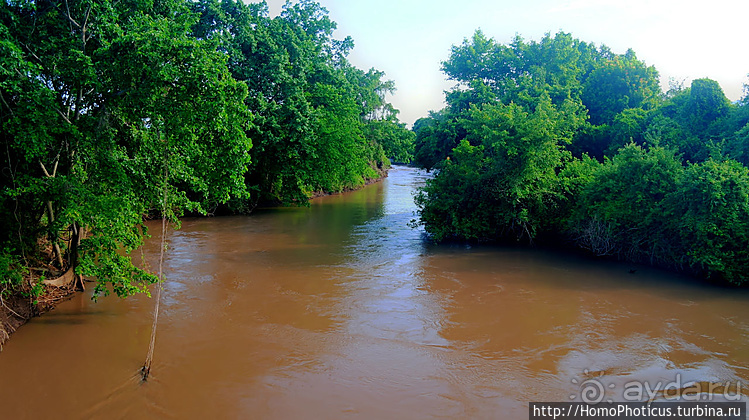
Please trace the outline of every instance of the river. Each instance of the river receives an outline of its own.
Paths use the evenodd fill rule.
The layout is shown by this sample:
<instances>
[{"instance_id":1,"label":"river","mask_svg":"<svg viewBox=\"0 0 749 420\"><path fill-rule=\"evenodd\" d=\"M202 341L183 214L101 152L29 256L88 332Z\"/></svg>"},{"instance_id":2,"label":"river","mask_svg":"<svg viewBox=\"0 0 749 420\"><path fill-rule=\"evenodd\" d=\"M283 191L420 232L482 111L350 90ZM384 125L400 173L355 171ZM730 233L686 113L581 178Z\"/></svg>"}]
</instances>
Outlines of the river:
<instances>
[{"instance_id":1,"label":"river","mask_svg":"<svg viewBox=\"0 0 749 420\"><path fill-rule=\"evenodd\" d=\"M424 182L425 175L409 168L395 167L386 180L351 193L314 199L310 208L263 209L250 216L185 219L180 230L169 232L163 298L151 378L141 384L137 373L147 354L154 301L144 296L92 300L82 293L19 329L0 353L0 417L9 419L72 418L256 418L261 419L342 418L483 418L526 419L530 401L622 400L634 384L646 384L648 390L717 386L701 396L729 401L749 392L749 334L749 296L746 291L719 288L655 269L597 261L536 249L429 244L422 230L407 226L414 217L413 190ZM134 257L154 266L157 258L159 237L154 237Z\"/></svg>"}]
</instances>

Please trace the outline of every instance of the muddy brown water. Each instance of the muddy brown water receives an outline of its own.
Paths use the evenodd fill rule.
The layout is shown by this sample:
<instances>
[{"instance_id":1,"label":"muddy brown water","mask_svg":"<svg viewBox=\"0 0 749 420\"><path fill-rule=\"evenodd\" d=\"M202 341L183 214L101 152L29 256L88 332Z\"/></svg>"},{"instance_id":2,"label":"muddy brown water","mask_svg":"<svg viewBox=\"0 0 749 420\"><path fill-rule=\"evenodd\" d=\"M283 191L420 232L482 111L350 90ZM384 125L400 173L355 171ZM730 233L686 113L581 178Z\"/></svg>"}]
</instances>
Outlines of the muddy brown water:
<instances>
[{"instance_id":1,"label":"muddy brown water","mask_svg":"<svg viewBox=\"0 0 749 420\"><path fill-rule=\"evenodd\" d=\"M701 398L734 399L749 391L749 335L749 295L743 291L717 288L654 269L599 262L540 250L430 245L419 230L406 226L413 216L412 192L426 177L409 168L394 168L386 180L353 193L316 199L310 208L262 210L251 216L184 220L181 230L170 232L162 309L151 379L141 384L137 376L147 351L154 301L142 295L127 299L105 298L93 303L88 295L78 296L21 328L0 353L0 417L5 419L80 418L254 418L291 419L314 418L527 418L529 401L627 400L624 391L639 383L643 390L683 389L698 383ZM143 258L153 266L157 257L158 237L144 247ZM728 383L729 387L709 389L709 385Z\"/></svg>"}]
</instances>

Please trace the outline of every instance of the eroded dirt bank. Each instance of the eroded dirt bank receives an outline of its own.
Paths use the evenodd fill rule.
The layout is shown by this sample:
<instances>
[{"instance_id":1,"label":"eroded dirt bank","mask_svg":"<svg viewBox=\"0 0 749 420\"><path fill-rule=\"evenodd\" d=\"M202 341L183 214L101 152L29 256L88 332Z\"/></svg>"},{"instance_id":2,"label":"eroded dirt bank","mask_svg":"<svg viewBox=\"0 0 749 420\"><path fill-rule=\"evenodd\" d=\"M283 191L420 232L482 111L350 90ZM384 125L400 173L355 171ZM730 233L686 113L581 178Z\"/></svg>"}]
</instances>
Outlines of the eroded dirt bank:
<instances>
[{"instance_id":1,"label":"eroded dirt bank","mask_svg":"<svg viewBox=\"0 0 749 420\"><path fill-rule=\"evenodd\" d=\"M72 274L72 270L56 279L45 281L42 294L36 299L29 297L28 289L21 291L0 300L0 352L3 346L14 332L33 317L41 315L53 309L58 303L70 299L76 292L74 282L67 278ZM389 168L381 169L377 169L379 177L368 179L359 189L381 181L387 177ZM339 193L331 192L314 192L312 199L354 191L357 189L348 189ZM25 283L30 284L28 277Z\"/></svg>"},{"instance_id":2,"label":"eroded dirt bank","mask_svg":"<svg viewBox=\"0 0 749 420\"><path fill-rule=\"evenodd\" d=\"M0 297L0 352L5 343L15 331L33 317L38 316L52 309L59 303L72 297L75 292L74 287L59 287L43 285L43 293L36 299L28 296L29 293L19 292L6 298Z\"/></svg>"}]
</instances>

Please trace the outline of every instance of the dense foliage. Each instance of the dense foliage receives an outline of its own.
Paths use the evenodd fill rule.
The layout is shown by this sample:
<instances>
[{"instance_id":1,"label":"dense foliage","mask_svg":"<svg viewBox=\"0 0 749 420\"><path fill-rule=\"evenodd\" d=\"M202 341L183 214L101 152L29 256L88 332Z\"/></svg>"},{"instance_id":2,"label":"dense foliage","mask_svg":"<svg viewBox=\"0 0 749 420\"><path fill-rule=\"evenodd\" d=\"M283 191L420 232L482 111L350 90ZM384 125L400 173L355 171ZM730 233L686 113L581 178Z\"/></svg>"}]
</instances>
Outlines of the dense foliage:
<instances>
[{"instance_id":1,"label":"dense foliage","mask_svg":"<svg viewBox=\"0 0 749 420\"><path fill-rule=\"evenodd\" d=\"M749 281L749 137L749 101L731 104L715 80L695 79L689 89L677 85L664 94L660 91L657 71L641 62L631 50L621 55L560 33L529 42L519 37L504 46L478 32L454 48L442 71L459 84L446 95L447 107L417 121L413 129L416 135L415 160L422 167L438 171L417 196L421 222L435 240L508 241L570 243L595 255L666 266L739 284Z\"/></svg>"},{"instance_id":2,"label":"dense foliage","mask_svg":"<svg viewBox=\"0 0 749 420\"><path fill-rule=\"evenodd\" d=\"M388 157L402 160L410 145L399 140L413 134L397 123L397 112L384 99L395 88L392 81L383 80L384 73L374 69L363 71L351 65L345 58L353 45L352 39L336 40L332 36L335 25L321 6L310 0L287 3L280 16L270 19L266 3L245 5L239 1L201 0L191 5L201 18L194 30L198 38L216 40L228 56L228 67L235 79L244 82L250 91L245 103L254 116L254 124L247 133L254 143L251 152L252 162L246 176L248 185L254 193L252 202L304 203L315 191L339 191L363 185L367 179L379 177L381 170L389 164ZM380 126L395 125L397 129L383 132Z\"/></svg>"},{"instance_id":3,"label":"dense foliage","mask_svg":"<svg viewBox=\"0 0 749 420\"><path fill-rule=\"evenodd\" d=\"M384 99L394 88L381 71L356 69L345 59L353 44L352 39L336 40L331 36L335 26L324 9L311 0L288 3L279 17L270 18L266 3L248 4L235 0L68 0L64 1L6 0L0 6L0 118L2 142L0 189L0 294L15 288L30 265L38 278L74 268L77 274L97 280L97 293L114 292L122 297L143 290L155 277L134 266L128 254L143 242L143 219L162 213L174 220L186 211L204 215L226 202L235 210L250 209L260 201L303 204L316 191L338 191L363 185L367 179L379 177L389 164L388 156L408 162L413 134L397 121L397 112Z\"/></svg>"}]
</instances>

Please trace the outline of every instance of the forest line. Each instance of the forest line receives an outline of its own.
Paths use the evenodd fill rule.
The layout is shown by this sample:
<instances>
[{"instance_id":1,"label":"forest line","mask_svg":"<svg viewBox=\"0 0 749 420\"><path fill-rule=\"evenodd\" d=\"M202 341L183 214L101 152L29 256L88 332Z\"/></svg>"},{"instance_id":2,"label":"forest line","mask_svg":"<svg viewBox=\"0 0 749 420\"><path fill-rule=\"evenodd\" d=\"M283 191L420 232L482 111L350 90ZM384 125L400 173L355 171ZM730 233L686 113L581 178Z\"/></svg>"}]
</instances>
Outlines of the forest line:
<instances>
[{"instance_id":1,"label":"forest line","mask_svg":"<svg viewBox=\"0 0 749 420\"><path fill-rule=\"evenodd\" d=\"M323 7L311 0L288 2L279 16L271 17L266 2L246 4L239 0L76 0L54 1L9 0L0 5L0 113L3 149L0 184L0 292L6 297L19 290L33 297L41 291L41 278L53 278L72 268L80 285L83 277L97 281L95 295L113 292L122 297L146 290L156 277L132 264L129 253L140 246L146 234L143 220L164 213L176 224L182 214L248 213L259 204L305 205L313 194L357 188L384 174L392 159L408 162L413 135L397 117L398 112L385 98L395 87L379 69L359 70L346 60L354 40L333 38L334 24Z\"/></svg>"},{"instance_id":2,"label":"forest line","mask_svg":"<svg viewBox=\"0 0 749 420\"><path fill-rule=\"evenodd\" d=\"M453 49L441 68L458 85L446 93L447 107L417 121L410 131L398 119L398 111L385 99L396 87L379 69L360 70L347 60L354 40L333 38L335 23L315 0L288 2L279 16L271 17L266 2L245 4L240 0L81 0L56 1L7 0L0 9L0 118L3 142L0 199L0 292L4 298L19 292L32 298L42 292L41 280L72 270L81 286L83 277L96 281L95 295L113 292L122 297L146 290L156 277L134 265L129 255L147 235L143 220L164 214L176 223L183 214L250 213L258 204L305 205L314 194L355 189L383 175L393 160L438 171L416 197L420 221L432 239L520 243L565 243L597 256L658 265L736 284L746 283L749 268L749 98L731 104L713 79L696 79L687 87L675 84L663 93L656 68L639 60L633 50L620 54L561 32L530 42L519 36L504 45L478 32Z\"/></svg>"},{"instance_id":3,"label":"forest line","mask_svg":"<svg viewBox=\"0 0 749 420\"><path fill-rule=\"evenodd\" d=\"M415 162L422 167L439 171L417 197L421 223L434 239L489 242L565 244L598 256L662 266L720 281L744 285L749 279L749 96L732 104L714 79L695 79L688 88L675 82L665 94L660 90L658 70L637 59L634 50L619 55L605 47L582 41L566 33L548 34L539 41L527 41L519 36L503 45L479 32L454 47L441 69L459 85L446 94L447 107L415 122Z\"/></svg>"}]
</instances>

